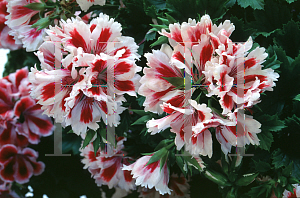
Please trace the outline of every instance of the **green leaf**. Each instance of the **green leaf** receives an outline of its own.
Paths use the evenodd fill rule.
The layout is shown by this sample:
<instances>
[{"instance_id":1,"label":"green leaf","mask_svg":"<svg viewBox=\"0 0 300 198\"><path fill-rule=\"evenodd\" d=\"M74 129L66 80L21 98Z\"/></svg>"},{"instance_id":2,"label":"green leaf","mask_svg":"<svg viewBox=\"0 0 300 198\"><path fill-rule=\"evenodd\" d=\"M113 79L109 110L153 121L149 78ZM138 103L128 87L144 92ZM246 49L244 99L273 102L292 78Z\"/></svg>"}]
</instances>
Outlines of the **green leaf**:
<instances>
[{"instance_id":1,"label":"green leaf","mask_svg":"<svg viewBox=\"0 0 300 198\"><path fill-rule=\"evenodd\" d=\"M94 153L96 157L97 153L97 152L100 146L101 141L101 137L97 134L97 136L95 140L94 139L93 143Z\"/></svg>"},{"instance_id":2,"label":"green leaf","mask_svg":"<svg viewBox=\"0 0 300 198\"><path fill-rule=\"evenodd\" d=\"M173 24L177 22L172 16L166 13L165 14L169 22L169 24Z\"/></svg>"},{"instance_id":3,"label":"green leaf","mask_svg":"<svg viewBox=\"0 0 300 198\"><path fill-rule=\"evenodd\" d=\"M239 186L246 186L253 182L258 175L260 173L250 173L252 174L248 174L244 175L236 181L236 185Z\"/></svg>"},{"instance_id":4,"label":"green leaf","mask_svg":"<svg viewBox=\"0 0 300 198\"><path fill-rule=\"evenodd\" d=\"M182 157L180 156L175 156L176 158L176 162L178 166L181 170L185 177L186 177L187 173L187 170L184 170L183 166L184 168L184 161Z\"/></svg>"},{"instance_id":5,"label":"green leaf","mask_svg":"<svg viewBox=\"0 0 300 198\"><path fill-rule=\"evenodd\" d=\"M47 18L42 18L40 19L30 27L34 28L38 27L37 30L38 31L47 27L51 24L49 17L45 17Z\"/></svg>"},{"instance_id":6,"label":"green leaf","mask_svg":"<svg viewBox=\"0 0 300 198\"><path fill-rule=\"evenodd\" d=\"M276 189L275 187L274 190L276 197L282 197L282 195L285 189L280 185L277 185Z\"/></svg>"},{"instance_id":7,"label":"green leaf","mask_svg":"<svg viewBox=\"0 0 300 198\"><path fill-rule=\"evenodd\" d=\"M160 150L160 149L168 146L169 144L170 143L174 141L174 140L169 139L165 139L163 140L156 146L155 150Z\"/></svg>"},{"instance_id":8,"label":"green leaf","mask_svg":"<svg viewBox=\"0 0 300 198\"><path fill-rule=\"evenodd\" d=\"M272 133L268 131L264 131L262 132L257 134L257 136L260 141L259 148L266 150L268 150L269 152L272 143L274 142Z\"/></svg>"},{"instance_id":9,"label":"green leaf","mask_svg":"<svg viewBox=\"0 0 300 198\"><path fill-rule=\"evenodd\" d=\"M293 161L285 168L284 168L282 172L283 176L288 177L291 175L293 167Z\"/></svg>"},{"instance_id":10,"label":"green leaf","mask_svg":"<svg viewBox=\"0 0 300 198\"><path fill-rule=\"evenodd\" d=\"M153 117L149 116L151 115L147 115L143 116L137 120L133 123L132 122L131 126L135 125L139 125L144 124Z\"/></svg>"},{"instance_id":11,"label":"green leaf","mask_svg":"<svg viewBox=\"0 0 300 198\"><path fill-rule=\"evenodd\" d=\"M259 172L263 173L269 171L271 168L270 164L266 162L262 161L259 160L258 162L254 161L255 167L255 169Z\"/></svg>"},{"instance_id":12,"label":"green leaf","mask_svg":"<svg viewBox=\"0 0 300 198\"><path fill-rule=\"evenodd\" d=\"M268 55L268 56L266 60L263 64L264 65L264 69L269 68L270 68L274 70L279 68L281 63L283 63L278 60L277 61L277 57L276 53L271 46L270 46L267 51Z\"/></svg>"},{"instance_id":13,"label":"green leaf","mask_svg":"<svg viewBox=\"0 0 300 198\"><path fill-rule=\"evenodd\" d=\"M83 143L82 148L82 149L86 147L90 142L96 133L96 132L92 130L88 130L86 134L86 136Z\"/></svg>"},{"instance_id":14,"label":"green leaf","mask_svg":"<svg viewBox=\"0 0 300 198\"><path fill-rule=\"evenodd\" d=\"M297 57L299 55L300 45L300 22L296 22L292 20L287 23L288 24L283 25L283 31L279 31L275 38L276 43L280 45L285 51L287 55L293 58Z\"/></svg>"},{"instance_id":15,"label":"green leaf","mask_svg":"<svg viewBox=\"0 0 300 198\"><path fill-rule=\"evenodd\" d=\"M239 18L235 16L231 16L230 18L230 22L234 24L235 28L235 32L234 30L230 37L230 38L235 41L245 41L250 37L248 36L253 36L253 34L255 31L255 29L245 26L244 21L241 17L239 20Z\"/></svg>"},{"instance_id":16,"label":"green leaf","mask_svg":"<svg viewBox=\"0 0 300 198\"><path fill-rule=\"evenodd\" d=\"M251 188L251 190L246 194L252 198L269 197L270 197L270 194L272 187L273 186L268 183L265 184L256 186ZM264 194L265 194L265 196L260 196Z\"/></svg>"},{"instance_id":17,"label":"green leaf","mask_svg":"<svg viewBox=\"0 0 300 198\"><path fill-rule=\"evenodd\" d=\"M163 30L161 29L166 29L167 31L168 27L167 25L161 25L149 24L154 28L155 28L159 31Z\"/></svg>"},{"instance_id":18,"label":"green leaf","mask_svg":"<svg viewBox=\"0 0 300 198\"><path fill-rule=\"evenodd\" d=\"M41 3L31 3L24 6L25 7L31 9L31 10L42 11L45 9L45 4Z\"/></svg>"},{"instance_id":19,"label":"green leaf","mask_svg":"<svg viewBox=\"0 0 300 198\"><path fill-rule=\"evenodd\" d=\"M160 36L157 41L156 41L149 46L152 48L155 46L163 44L168 42L168 38L165 36Z\"/></svg>"},{"instance_id":20,"label":"green leaf","mask_svg":"<svg viewBox=\"0 0 300 198\"><path fill-rule=\"evenodd\" d=\"M264 9L264 0L237 0L238 4L239 5L244 8L247 8L249 6L253 8L253 9L257 9L260 10Z\"/></svg>"},{"instance_id":21,"label":"green leaf","mask_svg":"<svg viewBox=\"0 0 300 198\"><path fill-rule=\"evenodd\" d=\"M299 93L296 97L295 95L295 99L294 97L293 100L300 101L300 95Z\"/></svg>"},{"instance_id":22,"label":"green leaf","mask_svg":"<svg viewBox=\"0 0 300 198\"><path fill-rule=\"evenodd\" d=\"M266 114L264 115L263 115L258 118L257 118L262 125L262 130L270 131L275 132L277 132L281 130L287 126L284 125L284 121L280 120L279 119L277 114L271 116L271 115Z\"/></svg>"},{"instance_id":23,"label":"green leaf","mask_svg":"<svg viewBox=\"0 0 300 198\"><path fill-rule=\"evenodd\" d=\"M196 159L190 156L189 155L187 152L182 153L184 154L182 157L183 159L191 164L195 167L200 171L202 171L202 169Z\"/></svg>"},{"instance_id":24,"label":"green leaf","mask_svg":"<svg viewBox=\"0 0 300 198\"><path fill-rule=\"evenodd\" d=\"M273 158L272 164L274 165L275 169L277 169L281 167L289 165L290 161L291 161L289 157L282 152L280 148L276 149L272 154L272 160Z\"/></svg>"},{"instance_id":25,"label":"green leaf","mask_svg":"<svg viewBox=\"0 0 300 198\"><path fill-rule=\"evenodd\" d=\"M166 1L164 0L147 0L147 2L153 5L154 5L157 10L163 10L166 6Z\"/></svg>"},{"instance_id":26,"label":"green leaf","mask_svg":"<svg viewBox=\"0 0 300 198\"><path fill-rule=\"evenodd\" d=\"M286 0L286 2L288 2L290 4L298 0Z\"/></svg>"},{"instance_id":27,"label":"green leaf","mask_svg":"<svg viewBox=\"0 0 300 198\"><path fill-rule=\"evenodd\" d=\"M225 3L227 9L228 8L229 8L233 6L236 2L236 0L228 0L226 4Z\"/></svg>"},{"instance_id":28,"label":"green leaf","mask_svg":"<svg viewBox=\"0 0 300 198\"><path fill-rule=\"evenodd\" d=\"M167 160L169 153L169 151L167 151L166 154L164 154L160 160L160 171L161 171Z\"/></svg>"},{"instance_id":29,"label":"green leaf","mask_svg":"<svg viewBox=\"0 0 300 198\"><path fill-rule=\"evenodd\" d=\"M164 156L164 155L168 154L166 153L169 151L164 148L163 148L159 150L154 153L151 157L146 165L146 166L153 163L158 161L162 159Z\"/></svg>"},{"instance_id":30,"label":"green leaf","mask_svg":"<svg viewBox=\"0 0 300 198\"><path fill-rule=\"evenodd\" d=\"M174 86L177 87L184 86L185 82L184 83L185 79L181 77L161 77L166 80Z\"/></svg>"},{"instance_id":31,"label":"green leaf","mask_svg":"<svg viewBox=\"0 0 300 198\"><path fill-rule=\"evenodd\" d=\"M163 24L168 25L169 25L169 23L168 19L163 18L159 17L157 17L158 19L162 21Z\"/></svg>"},{"instance_id":32,"label":"green leaf","mask_svg":"<svg viewBox=\"0 0 300 198\"><path fill-rule=\"evenodd\" d=\"M231 186L230 181L229 183L226 177L226 176L221 173L211 170L206 169L204 173L204 176L215 183L221 186Z\"/></svg>"},{"instance_id":33,"label":"green leaf","mask_svg":"<svg viewBox=\"0 0 300 198\"><path fill-rule=\"evenodd\" d=\"M144 54L143 49L144 51L144 43L142 43L141 45L140 43L138 50L138 54L142 56Z\"/></svg>"}]
</instances>

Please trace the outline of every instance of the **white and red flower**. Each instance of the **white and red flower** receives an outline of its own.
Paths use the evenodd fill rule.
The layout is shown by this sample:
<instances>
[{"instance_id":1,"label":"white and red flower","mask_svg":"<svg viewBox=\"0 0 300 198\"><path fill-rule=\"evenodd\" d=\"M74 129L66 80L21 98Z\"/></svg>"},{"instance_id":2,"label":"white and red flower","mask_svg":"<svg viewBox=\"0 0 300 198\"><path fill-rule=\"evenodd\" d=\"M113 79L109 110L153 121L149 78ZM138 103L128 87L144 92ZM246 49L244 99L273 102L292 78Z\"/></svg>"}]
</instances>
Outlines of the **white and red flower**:
<instances>
[{"instance_id":1,"label":"white and red flower","mask_svg":"<svg viewBox=\"0 0 300 198\"><path fill-rule=\"evenodd\" d=\"M82 159L82 163L86 165L83 167L88 169L95 181L98 186L107 185L109 188L118 187L127 191L135 189L134 180L130 174L130 172L122 169L123 165L129 165L128 157L124 157L125 153L120 150L124 148L123 143L127 138L119 137L117 143L116 148L108 147L112 150L112 154L110 154L104 150L99 149L95 155L93 146L94 145L90 144L83 149L82 149L80 155L84 157L84 159Z\"/></svg>"},{"instance_id":2,"label":"white and red flower","mask_svg":"<svg viewBox=\"0 0 300 198\"><path fill-rule=\"evenodd\" d=\"M293 188L293 193L289 191L285 190L283 194L283 197L286 198L295 198L300 197L300 188L299 184L293 184L294 190Z\"/></svg>"},{"instance_id":3,"label":"white and red flower","mask_svg":"<svg viewBox=\"0 0 300 198\"><path fill-rule=\"evenodd\" d=\"M92 20L90 24L86 24L79 18L73 18L66 21L61 21L60 26L51 27L46 31L49 35L41 46L36 54L41 62L42 72L33 67L29 76L30 81L33 85L31 96L38 100L46 114L55 118L57 122L61 122L63 126L71 125L74 132L79 135L81 133L85 134L88 128L95 130L99 127L97 123L101 118L105 122L108 115L107 121L110 126L118 126L120 118L119 114L126 109L120 105L125 101L124 93L135 96L139 83L140 76L136 73L142 69L136 65L135 61L139 56L137 53L137 46L132 38L121 36L121 25L108 17L108 16L101 13L99 17ZM62 64L62 68L58 71L54 65L55 61L60 61L55 59L55 44L58 42L62 43L57 48L63 55Z\"/></svg>"},{"instance_id":4,"label":"white and red flower","mask_svg":"<svg viewBox=\"0 0 300 198\"><path fill-rule=\"evenodd\" d=\"M16 45L23 44L23 47L26 48L26 51L36 51L43 42L43 38L45 35L45 30L43 29L37 31L37 28L30 27L38 20L33 17L39 13L39 11L30 9L25 6L31 3L42 3L38 0L9 0L7 6L7 12L10 14L6 16L7 21L5 22L11 30L8 32L10 36L13 36L16 42L15 43ZM10 43L12 41L10 37Z\"/></svg>"},{"instance_id":5,"label":"white and red flower","mask_svg":"<svg viewBox=\"0 0 300 198\"><path fill-rule=\"evenodd\" d=\"M134 163L128 166L124 166L121 170L131 171L131 175L136 179L135 184L138 186L144 187L150 189L154 188L155 186L156 191L160 191L158 192L163 195L166 194L171 194L171 190L168 186L169 180L169 170L167 166L167 161L162 168L163 169L160 169L160 165L161 161L159 160L148 165L146 165L149 161L151 157L153 154L152 155L144 156L140 158Z\"/></svg>"},{"instance_id":6,"label":"white and red flower","mask_svg":"<svg viewBox=\"0 0 300 198\"><path fill-rule=\"evenodd\" d=\"M0 175L1 179L5 181L11 182L15 181L22 184L28 182L30 177L33 175L37 175L41 174L44 170L45 165L41 162L37 162L36 160L38 156L38 153L33 150L29 148L20 149L14 145L10 144L9 144L2 146L0 149L0 162L1 166Z\"/></svg>"}]
</instances>

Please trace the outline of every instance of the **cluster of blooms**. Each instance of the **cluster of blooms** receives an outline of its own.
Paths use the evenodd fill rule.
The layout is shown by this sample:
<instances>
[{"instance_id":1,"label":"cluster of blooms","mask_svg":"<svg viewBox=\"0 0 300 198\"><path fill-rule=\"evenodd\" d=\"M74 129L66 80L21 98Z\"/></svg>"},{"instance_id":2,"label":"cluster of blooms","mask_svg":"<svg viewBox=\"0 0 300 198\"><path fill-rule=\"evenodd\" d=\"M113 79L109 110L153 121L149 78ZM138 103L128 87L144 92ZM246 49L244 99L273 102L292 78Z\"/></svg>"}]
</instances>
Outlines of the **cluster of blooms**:
<instances>
[{"instance_id":1,"label":"cluster of blooms","mask_svg":"<svg viewBox=\"0 0 300 198\"><path fill-rule=\"evenodd\" d=\"M37 162L38 153L32 149L27 147L30 144L37 144L42 136L47 136L51 135L54 128L51 119L47 116L42 114L41 106L37 104L29 95L31 85L28 80L28 72L27 68L23 68L1 79L0 80L0 166L0 177L1 185L0 192L7 193L9 190L10 184L14 181L22 184L28 182L32 175L38 175L42 173L44 169L44 164L41 162Z\"/></svg>"},{"instance_id":2,"label":"cluster of blooms","mask_svg":"<svg viewBox=\"0 0 300 198\"><path fill-rule=\"evenodd\" d=\"M85 165L83 169L88 169L98 186L104 185L108 185L109 188L119 188L128 192L137 188L135 186L141 186L138 190L143 198L152 197L161 197L161 195L168 193L172 197L186 197L189 190L189 186L185 177L181 176L179 177L173 173L169 179L169 172L166 163L160 171L160 160L145 167L152 155L139 158L134 164L129 164L130 158L125 156L127 154L122 150L124 147L123 143L127 139L123 137L119 137L117 140L117 144L116 148L111 149L111 153L106 152L99 149L95 156L93 145L90 144L81 150L81 156L83 156L82 163Z\"/></svg>"},{"instance_id":3,"label":"cluster of blooms","mask_svg":"<svg viewBox=\"0 0 300 198\"><path fill-rule=\"evenodd\" d=\"M45 29L37 30L37 28L32 28L31 26L38 21L39 17L34 17L38 15L39 11L35 10L32 10L28 8L23 7L31 3L40 3L40 0L9 0L7 7L7 12L10 14L6 16L7 21L5 22L11 30L8 33L14 37L16 44L22 44L26 51L33 51L37 50L39 46L43 43L43 37L45 34Z\"/></svg>"},{"instance_id":4,"label":"cluster of blooms","mask_svg":"<svg viewBox=\"0 0 300 198\"><path fill-rule=\"evenodd\" d=\"M6 22L6 18L5 17L9 14L7 11L7 0L1 0L0 3L0 48L3 48L12 50L16 50L20 48L21 46L20 44L16 44L13 36L9 35L9 32L12 30L4 23Z\"/></svg>"},{"instance_id":5,"label":"cluster of blooms","mask_svg":"<svg viewBox=\"0 0 300 198\"><path fill-rule=\"evenodd\" d=\"M122 101L125 101L123 94L126 93L132 96L136 96L136 91L140 76L136 73L142 69L135 64L135 59L139 58L137 51L137 46L133 38L129 37L121 36L121 25L108 17L108 16L101 13L98 17L92 20L89 24L85 24L79 17L60 22L60 27L56 26L46 30L48 35L45 43L43 43L36 54L41 62L42 71L38 71L36 68L32 68L28 78L33 85L31 96L38 100L46 114L53 117L64 126L71 125L73 131L77 134L85 134L88 126L91 130L95 130L99 127L97 122L100 122L101 117L106 124L117 126L120 118L119 115L125 108L121 107ZM54 57L55 49L63 53L62 66L59 70L55 63L59 57ZM56 86L62 88L57 90Z\"/></svg>"},{"instance_id":6,"label":"cluster of blooms","mask_svg":"<svg viewBox=\"0 0 300 198\"><path fill-rule=\"evenodd\" d=\"M204 155L212 156L212 140L211 133L208 129L213 126L216 131L216 137L219 142L224 153L230 152L232 146L242 147L246 144L252 144L259 145L259 140L256 134L260 132L261 124L250 116L244 114L239 110L251 107L259 102L260 93L267 90L271 91L279 75L269 68L262 70L262 63L267 56L264 49L258 47L249 53L252 46L251 38L243 44L235 44L229 38L234 29L234 25L227 20L218 26L213 25L208 15L203 15L199 23L191 19L181 24L177 23L169 25L170 34L163 29L161 34L169 38L169 42L172 47L164 43L160 50L155 50L151 53L146 53L147 65L151 68L143 68L144 75L140 81L141 85L137 93L146 97L144 104L145 110L157 113L165 112L169 115L157 120L153 119L147 122L148 131L155 134L171 126L171 132L176 133L175 144L179 150L185 145L185 149L190 152L193 156ZM219 97L219 103L224 112L219 112L205 104L199 104L191 98L196 89L207 91L206 97ZM168 78L184 79L190 76L193 86L189 89L175 87ZM243 94L238 93L240 88Z\"/></svg>"}]
</instances>

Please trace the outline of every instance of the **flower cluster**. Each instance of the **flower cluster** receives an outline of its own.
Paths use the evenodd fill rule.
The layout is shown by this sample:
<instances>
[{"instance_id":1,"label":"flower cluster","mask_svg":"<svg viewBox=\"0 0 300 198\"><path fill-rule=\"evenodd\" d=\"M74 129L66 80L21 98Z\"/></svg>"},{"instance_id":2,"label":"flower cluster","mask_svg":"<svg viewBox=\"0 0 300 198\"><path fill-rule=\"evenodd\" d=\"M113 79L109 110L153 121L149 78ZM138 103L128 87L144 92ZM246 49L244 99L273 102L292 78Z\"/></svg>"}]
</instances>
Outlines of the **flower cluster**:
<instances>
[{"instance_id":1,"label":"flower cluster","mask_svg":"<svg viewBox=\"0 0 300 198\"><path fill-rule=\"evenodd\" d=\"M20 44L16 44L13 36L9 35L9 32L12 30L4 23L6 22L6 18L5 17L10 14L7 11L7 6L8 2L5 0L1 0L0 3L0 48L3 48L12 50L16 50L20 48L21 46Z\"/></svg>"},{"instance_id":2,"label":"flower cluster","mask_svg":"<svg viewBox=\"0 0 300 198\"><path fill-rule=\"evenodd\" d=\"M41 162L37 162L38 153L32 149L27 147L30 144L35 144L39 143L41 137L47 136L51 135L54 128L51 119L47 116L42 114L41 106L35 103L37 102L30 97L29 96L31 85L28 80L28 72L27 68L23 68L1 79L0 80L0 159L1 166L0 171L0 179L2 183L1 192L9 192L9 187L12 182L27 183L32 175L38 175L42 173L45 165Z\"/></svg>"},{"instance_id":3,"label":"flower cluster","mask_svg":"<svg viewBox=\"0 0 300 198\"><path fill-rule=\"evenodd\" d=\"M117 140L117 144L115 149L112 145L109 145L110 149L108 152L99 148L95 155L94 150L92 143L81 150L81 156L83 156L82 163L85 164L84 169L88 169L95 181L98 186L107 185L109 188L118 187L126 191L135 189L134 179L131 176L129 171L123 171L122 169L123 165L129 165L130 158L124 157L125 153L121 150L124 148L123 142L127 139L123 137L119 137Z\"/></svg>"},{"instance_id":4,"label":"flower cluster","mask_svg":"<svg viewBox=\"0 0 300 198\"><path fill-rule=\"evenodd\" d=\"M261 124L249 115L245 115L241 110L245 108L250 108L259 102L260 93L267 90L271 91L279 75L271 69L262 69L262 63L267 56L264 49L258 47L250 52L252 45L251 38L243 44L234 44L229 38L234 29L234 25L227 20L218 26L212 24L209 16L204 14L199 22L191 19L181 24L177 23L169 25L170 33L163 29L161 34L169 38L170 46L164 43L160 50L155 50L151 53L145 54L149 68L144 68L144 76L140 79L141 86L137 93L146 97L144 104L145 110L160 114L164 112L169 115L157 120L153 119L147 122L148 131L155 134L171 126L171 132L176 133L175 143L179 151L185 144L185 149L195 156L204 155L212 156L212 138L209 128L216 128L216 139L220 142L222 149L225 154L231 151L232 145L241 147L248 144L260 145L256 134L260 132ZM217 100L223 112L219 112L218 108L212 106L212 100ZM184 83L188 79L191 83L190 88L188 83ZM201 97L202 92L206 94L206 98ZM203 101L209 101L207 106Z\"/></svg>"},{"instance_id":5,"label":"flower cluster","mask_svg":"<svg viewBox=\"0 0 300 198\"><path fill-rule=\"evenodd\" d=\"M85 24L79 17L60 22L60 26L51 27L46 31L48 35L45 43L43 43L36 54L41 62L42 71L38 71L37 68L32 68L29 77L30 81L33 85L31 96L37 99L42 108L48 116L53 117L64 126L72 125L72 130L77 134L85 134L88 128L95 130L99 127L97 123L102 119L107 124L117 126L120 119L119 115L125 108L121 106L122 101L126 101L123 94L126 93L132 96L136 96L136 91L140 77L137 73L141 68L135 65L135 60L140 57L137 53L138 46L135 43L133 38L127 37L121 35L121 25L108 17L108 16L101 13L98 17L92 20L89 24ZM58 56L54 55L59 52ZM58 59L62 56L62 60Z\"/></svg>"}]
</instances>

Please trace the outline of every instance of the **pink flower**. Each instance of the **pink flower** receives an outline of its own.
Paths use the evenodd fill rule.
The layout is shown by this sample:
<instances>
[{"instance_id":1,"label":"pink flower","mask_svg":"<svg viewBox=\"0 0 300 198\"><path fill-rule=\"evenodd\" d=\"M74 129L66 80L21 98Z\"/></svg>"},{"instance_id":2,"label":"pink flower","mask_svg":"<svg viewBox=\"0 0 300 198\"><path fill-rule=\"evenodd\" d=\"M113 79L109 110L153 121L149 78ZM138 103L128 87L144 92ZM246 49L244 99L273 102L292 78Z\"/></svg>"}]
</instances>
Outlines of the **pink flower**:
<instances>
[{"instance_id":1,"label":"pink flower","mask_svg":"<svg viewBox=\"0 0 300 198\"><path fill-rule=\"evenodd\" d=\"M107 153L99 148L95 156L94 150L92 144L90 144L81 150L81 156L83 156L82 163L85 164L84 169L88 168L97 185L100 186L104 185L108 185L109 188L118 187L127 191L135 189L134 180L130 174L130 172L122 169L123 165L129 165L128 157L124 157L124 153L120 150L124 148L123 143L126 139L122 137L118 138L117 147L113 149L111 154Z\"/></svg>"},{"instance_id":2,"label":"pink flower","mask_svg":"<svg viewBox=\"0 0 300 198\"><path fill-rule=\"evenodd\" d=\"M144 156L140 158L134 163L128 166L125 166L121 169L124 170L131 171L131 174L136 180L135 184L138 186L145 187L151 189L155 186L156 191L160 191L158 192L163 195L167 193L171 195L171 191L168 186L169 180L169 171L167 167L167 161L164 165L160 171L160 160L157 161L150 164L146 166L146 165L149 161L152 155L148 155L150 156Z\"/></svg>"},{"instance_id":3,"label":"pink flower","mask_svg":"<svg viewBox=\"0 0 300 198\"><path fill-rule=\"evenodd\" d=\"M3 146L2 146L0 150L0 164L2 165L0 173L0 176L2 180L10 182L15 181L22 184L28 182L30 177L33 175L37 175L41 174L44 170L45 165L41 162L36 162L37 156L38 158L38 153L33 150L29 148L27 148L21 149L16 147L15 145L8 144Z\"/></svg>"},{"instance_id":4,"label":"pink flower","mask_svg":"<svg viewBox=\"0 0 300 198\"><path fill-rule=\"evenodd\" d=\"M136 91L139 85L140 76L136 73L142 69L136 65L135 61L139 56L137 53L137 46L132 38L121 36L121 25L108 17L108 16L101 13L99 17L92 20L90 24L86 24L79 18L60 22L61 28L57 26L53 27L46 31L48 34L47 41L41 46L36 54L41 62L42 72L33 67L29 76L30 81L33 85L31 96L38 100L46 114L55 118L57 122L61 122L63 126L71 125L74 132L79 135L80 133L85 134L88 128L95 130L99 127L97 123L102 119L107 124L117 126L120 119L119 115L126 109L120 106L125 99L123 95L126 93L136 97ZM56 60L55 55L55 43L61 42L58 48L65 55L61 62L63 67L59 70L55 69L54 64Z\"/></svg>"}]
</instances>

